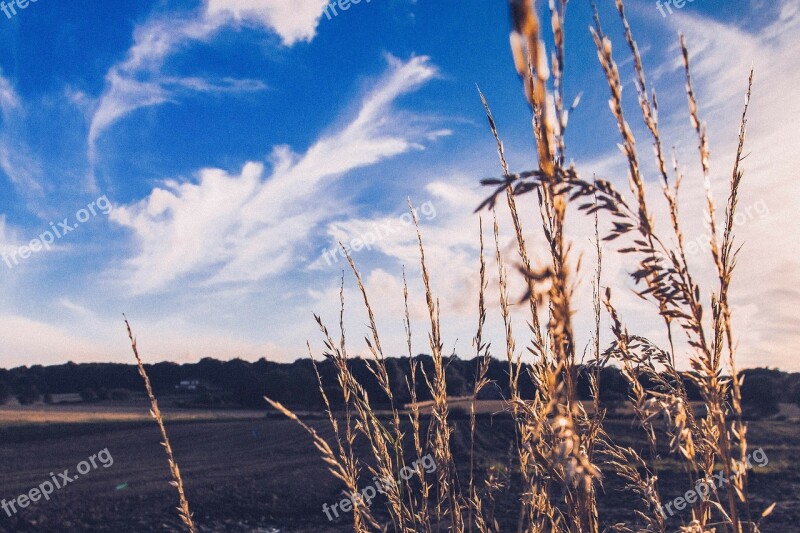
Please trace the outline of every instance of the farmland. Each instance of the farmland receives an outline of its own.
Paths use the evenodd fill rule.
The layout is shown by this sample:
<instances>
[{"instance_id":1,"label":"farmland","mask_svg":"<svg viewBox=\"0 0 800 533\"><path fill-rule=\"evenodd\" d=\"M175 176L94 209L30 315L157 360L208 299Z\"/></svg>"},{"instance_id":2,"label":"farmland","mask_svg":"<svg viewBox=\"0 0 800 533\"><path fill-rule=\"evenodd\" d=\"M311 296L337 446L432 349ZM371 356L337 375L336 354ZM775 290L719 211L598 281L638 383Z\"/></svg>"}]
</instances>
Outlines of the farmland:
<instances>
[{"instance_id":1,"label":"farmland","mask_svg":"<svg viewBox=\"0 0 800 533\"><path fill-rule=\"evenodd\" d=\"M2 426L0 442L0 497L10 499L39 485L52 472L60 472L105 447L114 457L113 467L97 469L53 494L50 500L34 503L13 517L0 516L0 531L182 531L174 508L177 502L157 430L143 407L93 409L75 407L6 408L0 411ZM179 462L194 515L200 531L295 532L352 531L352 526L346 520L330 523L321 510L323 504L341 500L341 485L329 474L306 434L294 423L254 411L217 412L166 410L165 414L175 455ZM763 524L763 531L791 531L800 518L800 468L800 432L795 421L759 421L751 423L751 448L763 447L770 462L763 468L756 468L751 475L751 493L760 508L774 501L779 503L769 521ZM506 449L514 432L505 415L484 415L479 419L478 460L483 467L505 461L497 451ZM609 523L632 518L630 494L619 492L620 481L610 475L604 482L600 500L601 513ZM661 485L666 499L677 497L687 489L676 463L666 462L661 465ZM645 444L635 438L630 420L613 420L608 425L620 442L642 448ZM519 510L511 493L497 499L498 520L511 524ZM463 429L468 420L456 419L455 453L466 454ZM326 420L312 416L307 421L324 436L331 437ZM676 514L675 528L682 517ZM16 415L13 427L8 422Z\"/></svg>"}]
</instances>

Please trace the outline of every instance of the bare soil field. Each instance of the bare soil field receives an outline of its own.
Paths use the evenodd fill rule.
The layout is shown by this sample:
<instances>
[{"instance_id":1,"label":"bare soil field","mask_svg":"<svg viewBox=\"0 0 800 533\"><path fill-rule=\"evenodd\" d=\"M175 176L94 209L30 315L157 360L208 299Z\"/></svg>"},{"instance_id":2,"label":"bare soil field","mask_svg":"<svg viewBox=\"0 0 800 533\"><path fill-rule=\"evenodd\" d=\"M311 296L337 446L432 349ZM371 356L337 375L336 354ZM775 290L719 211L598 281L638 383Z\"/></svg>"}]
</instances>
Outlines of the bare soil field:
<instances>
[{"instance_id":1,"label":"bare soil field","mask_svg":"<svg viewBox=\"0 0 800 533\"><path fill-rule=\"evenodd\" d=\"M112 412L88 422L86 409L30 409L33 420L43 423L9 425L0 411L0 462L0 498L10 500L51 478L49 472L59 473L68 468L73 475L78 463L106 447L113 458L113 466L99 467L53 493L48 501L38 500L11 517L0 510L0 531L40 532L65 531L129 532L182 531L175 509L177 502L156 425L147 419L128 419L124 412ZM329 475L306 434L294 423L249 412L222 413L190 412L184 417L174 411L167 414L168 431L183 477L191 507L201 532L351 532L347 519L330 523L321 507L342 500L341 485ZM751 422L750 437L753 448L763 447L769 465L753 470L750 489L759 504L779 503L763 530L769 532L799 531L800 517L800 431L794 421ZM506 416L482 417L477 441L481 466L504 461L513 430ZM620 491L621 483L613 474L606 474L600 506L608 523L634 519L631 509L636 497ZM667 497L677 497L687 489L678 465L664 461L659 479ZM609 421L609 425L619 442L642 449L629 420ZM498 499L498 516L511 528L518 512L512 491ZM464 454L466 420L455 420L455 450ZM326 421L312 418L308 423L329 437ZM670 526L675 529L688 518L677 514ZM51 416L61 419L53 424Z\"/></svg>"}]
</instances>

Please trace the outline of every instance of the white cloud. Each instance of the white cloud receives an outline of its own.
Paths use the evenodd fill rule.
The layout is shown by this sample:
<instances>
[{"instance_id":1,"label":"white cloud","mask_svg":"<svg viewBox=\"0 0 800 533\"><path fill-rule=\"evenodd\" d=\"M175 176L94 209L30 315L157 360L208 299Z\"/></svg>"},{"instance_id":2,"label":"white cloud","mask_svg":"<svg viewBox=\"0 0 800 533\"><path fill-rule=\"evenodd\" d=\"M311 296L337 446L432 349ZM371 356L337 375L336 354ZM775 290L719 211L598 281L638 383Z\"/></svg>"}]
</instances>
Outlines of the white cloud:
<instances>
[{"instance_id":1,"label":"white cloud","mask_svg":"<svg viewBox=\"0 0 800 533\"><path fill-rule=\"evenodd\" d=\"M491 212L473 213L488 192L477 184L475 177L457 170L437 171L437 178L426 185L424 191L411 200L419 212L420 226L433 294L441 307L442 334L447 353L455 349L460 357L470 357L474 352L470 344L477 323L479 227L479 215L483 221L488 286L486 290L487 324L484 334L494 347L493 355L503 358L503 330L499 310L498 271L496 262ZM339 238L345 242L389 223L395 224L396 232L384 231L382 238L377 240L372 250L352 253L369 295L386 355L399 356L405 353L403 270L409 286L409 309L412 322L413 353L429 352L427 333L430 327L430 320L421 277L419 249L415 229L398 222L399 215L347 219L329 226L332 247ZM519 350L525 350L527 307L516 304L524 289L521 278L515 272L519 261L506 207L501 202L498 206L501 251L510 275L510 295ZM346 270L345 321L351 341L349 348L352 353L365 353L366 347L361 338L370 334L365 325L369 321L348 266L339 259L335 270ZM320 268L331 272L331 282L325 290L309 292L310 302L306 305L325 320L334 331L338 325L339 287L334 268L323 263ZM543 258L542 240L531 209L523 212L529 248L535 259ZM436 216L425 216L421 205L427 202L434 206ZM492 145L487 145L486 157L495 158ZM312 337L312 345L319 346L318 337Z\"/></svg>"},{"instance_id":2,"label":"white cloud","mask_svg":"<svg viewBox=\"0 0 800 533\"><path fill-rule=\"evenodd\" d=\"M62 296L56 303L61 307L72 313L77 317L84 319L89 319L96 320L96 317L92 311L80 304L75 302L68 298Z\"/></svg>"},{"instance_id":3,"label":"white cloud","mask_svg":"<svg viewBox=\"0 0 800 533\"><path fill-rule=\"evenodd\" d=\"M168 100L168 93L157 83L138 81L112 70L106 78L107 87L94 113L91 122L88 141L91 159L95 158L95 144L100 135L118 119L139 108L160 104Z\"/></svg>"},{"instance_id":4,"label":"white cloud","mask_svg":"<svg viewBox=\"0 0 800 533\"><path fill-rule=\"evenodd\" d=\"M778 18L754 35L745 27L740 28L700 16L685 10L671 20L675 29L685 32L690 52L701 117L708 123L714 191L721 219L734 160L740 116L750 67L755 69L753 93L749 112L744 161L741 166L745 173L740 192L739 212L744 223L736 228L738 244L744 245L734 275L731 303L742 313L734 316L734 323L739 342L740 365L745 366L778 366L797 369L791 357L800 350L800 320L794 312L797 296L791 288L800 284L800 245L792 228L797 228L796 200L800 195L800 182L796 179L800 161L800 152L792 148L793 140L800 136L800 102L796 88L800 82L800 72L795 67L800 56L800 42L794 37L800 29L800 14L796 2L783 0L777 9ZM668 134L670 139L687 139L679 153L682 165L688 169L682 192L682 212L688 240L695 240L706 231L701 216L703 208L702 180L697 171L699 164L694 138L686 137L690 130L683 96L683 107L670 112ZM698 280L708 292L714 287L713 269L707 269ZM682 63L677 59L669 66L677 79L682 78ZM697 265L709 258L699 253L691 261ZM758 216L745 216L747 211L759 208ZM652 187L652 198L657 199L658 187Z\"/></svg>"},{"instance_id":5,"label":"white cloud","mask_svg":"<svg viewBox=\"0 0 800 533\"><path fill-rule=\"evenodd\" d=\"M17 130L21 129L18 125L24 115L24 110L19 97L12 83L2 75L2 70L0 70L0 116L2 116L2 129L0 129L0 167L14 185L18 187L23 195L40 197L44 189L41 184L42 172L41 167L26 144L19 140Z\"/></svg>"},{"instance_id":6,"label":"white cloud","mask_svg":"<svg viewBox=\"0 0 800 533\"><path fill-rule=\"evenodd\" d=\"M92 311L63 298L57 305L68 310L70 315L69 325L60 325L11 314L0 315L0 336L3 340L4 366L8 368L20 365L40 364L45 365L63 364L66 359L82 362L115 362L128 364L135 363L121 317L117 320L99 319ZM145 320L133 320L132 324L143 360L150 363L163 361L184 362L195 362L204 357L213 357L224 360L239 357L250 360L267 357L273 360L290 360L299 355L275 343L243 340L215 332L199 331L194 326L181 320L169 319L152 322Z\"/></svg>"},{"instance_id":7,"label":"white cloud","mask_svg":"<svg viewBox=\"0 0 800 533\"><path fill-rule=\"evenodd\" d=\"M286 46L290 46L299 41L311 41L315 35L317 26L327 4L327 0L208 0L207 14L211 16L225 15L234 17L236 21L256 23L273 30L279 35Z\"/></svg>"},{"instance_id":8,"label":"white cloud","mask_svg":"<svg viewBox=\"0 0 800 533\"><path fill-rule=\"evenodd\" d=\"M11 315L0 315L0 336L3 340L4 358L8 361L15 361L21 364L27 364L32 360L39 364L62 364L65 357L70 357L70 353L65 353L65 347L82 359L102 360L106 353L101 346L94 342L70 333L67 329L40 322L23 317Z\"/></svg>"},{"instance_id":9,"label":"white cloud","mask_svg":"<svg viewBox=\"0 0 800 533\"><path fill-rule=\"evenodd\" d=\"M286 146L273 149L271 174L267 177L262 163L248 162L238 176L215 169L200 170L196 183L170 181L137 204L117 207L110 219L134 231L141 247L140 253L129 262L131 290L142 293L162 290L170 283L189 275L197 276L194 281L210 284L259 280L286 270L295 258L296 251L307 242L312 230L325 219L346 208L340 200L326 199L326 191L345 173L421 147L416 140L429 134L424 129L403 127L403 121L396 120L392 106L397 97L416 89L436 75L436 70L426 57L415 57L405 62L389 56L389 69L364 98L355 117L342 128L321 138L302 155L293 154Z\"/></svg>"},{"instance_id":10,"label":"white cloud","mask_svg":"<svg viewBox=\"0 0 800 533\"><path fill-rule=\"evenodd\" d=\"M261 342L238 339L226 334L203 331L199 331L192 325L186 324L181 321L166 320L154 323L133 321L132 324L142 356L149 362L166 361L175 361L180 363L195 362L205 357L212 357L223 360L237 357L249 360L256 360L263 357L273 360L295 358L298 354L271 342ZM120 338L115 346L115 352L119 353L122 361L129 362L132 355L125 339Z\"/></svg>"},{"instance_id":11,"label":"white cloud","mask_svg":"<svg viewBox=\"0 0 800 533\"><path fill-rule=\"evenodd\" d=\"M98 102L90 123L88 139L90 161L96 160L96 143L105 130L121 118L140 108L162 104L176 97L175 87L200 92L260 91L266 87L259 81L226 79L216 82L190 77L185 78L165 77L161 71L165 60L182 47L191 42L208 42L224 27L249 23L278 34L286 47L301 41L308 41L313 38L325 4L324 0L210 0L202 8L188 15L172 14L168 16L152 18L134 30L134 42L125 60L113 66L106 76L106 86ZM4 93L0 84L0 97Z\"/></svg>"},{"instance_id":12,"label":"white cloud","mask_svg":"<svg viewBox=\"0 0 800 533\"><path fill-rule=\"evenodd\" d=\"M40 182L42 175L42 169L36 157L32 155L26 145L14 139L12 135L4 132L0 136L2 143L0 147L0 167L13 183L20 188L24 194L33 193L38 196L42 194L44 189Z\"/></svg>"},{"instance_id":13,"label":"white cloud","mask_svg":"<svg viewBox=\"0 0 800 533\"><path fill-rule=\"evenodd\" d=\"M0 110L4 116L12 109L17 107L19 104L18 98L12 84L2 74L2 70L0 70Z\"/></svg>"},{"instance_id":14,"label":"white cloud","mask_svg":"<svg viewBox=\"0 0 800 533\"><path fill-rule=\"evenodd\" d=\"M6 220L6 215L0 215L0 253L5 255L10 253L18 248L18 245L12 236ZM5 268L8 266L4 263L0 263L0 268Z\"/></svg>"}]
</instances>

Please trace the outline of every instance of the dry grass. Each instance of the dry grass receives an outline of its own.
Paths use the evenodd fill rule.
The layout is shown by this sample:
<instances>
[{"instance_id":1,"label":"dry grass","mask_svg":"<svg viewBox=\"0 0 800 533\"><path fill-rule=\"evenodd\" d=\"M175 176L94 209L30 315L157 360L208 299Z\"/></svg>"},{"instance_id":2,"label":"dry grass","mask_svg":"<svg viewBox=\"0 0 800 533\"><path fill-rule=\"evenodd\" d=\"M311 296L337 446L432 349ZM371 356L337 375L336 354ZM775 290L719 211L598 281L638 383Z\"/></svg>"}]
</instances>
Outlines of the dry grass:
<instances>
[{"instance_id":1,"label":"dry grass","mask_svg":"<svg viewBox=\"0 0 800 533\"><path fill-rule=\"evenodd\" d=\"M567 110L563 100L565 0L551 0L549 15L552 46L548 51L534 0L511 0L513 59L531 110L539 168L511 174L490 106L481 94L496 142L503 176L484 183L496 189L478 209L492 209L501 316L505 325L504 352L508 367L508 414L516 423L510 463L514 475L493 469L478 476L475 458L476 412L470 407L470 464L455 464L439 303L432 291L422 235L417 230L422 278L430 324L428 335L433 371L426 371L412 355L406 288L406 326L410 372L405 378L412 401L410 412L401 412L395 401L370 301L353 260L347 256L369 317L370 371L392 405L389 418L378 418L363 387L351 374L342 315L338 340L317 317L327 347L323 356L335 364L345 408L334 414L320 378L319 386L336 440L330 444L281 404L268 402L306 429L332 472L352 494L371 476L398 478L401 469L431 452L438 466L435 474L418 473L413 482L386 488L388 523L381 523L367 504L355 500L354 531L500 531L494 515L495 494L515 483L514 493L519 495L518 532L668 531L658 481L660 427L665 426L671 456L684 466L687 490L721 469L731 484L689 504L691 520L680 530L695 532L757 532L763 515L749 505L745 459L747 455L746 427L742 422L729 294L736 258L733 225L742 173L740 168L746 128L746 106L740 122L740 139L722 225L711 223L711 260L719 285L710 291L699 288L688 265L678 213L678 194L682 178L675 160L669 169L659 129L657 95L648 88L642 62L621 0L615 3L625 31L625 41L633 60L640 113L655 148L656 163L668 214L665 234L655 222L634 134L625 115L621 81L611 42L596 16L592 32L600 65L608 81L611 111L617 123L628 170L629 193L620 193L609 181L582 178L566 161ZM598 264L593 281L595 321L591 410L577 399L578 355L572 326L574 287L578 266L565 231L565 212L572 203L589 216L609 218L613 228L604 236L596 229ZM643 300L650 301L663 322L670 345L664 348L628 331L613 305L611 288L602 291L601 242L618 240L627 244L616 252L636 261L633 276ZM604 412L599 403L600 367L614 361L629 383L631 409L649 444L643 453L617 445L604 429ZM530 310L530 334L523 339L535 358L525 367L510 317L509 273L500 252L499 225L493 207L503 197L509 208ZM605 477L613 472L625 480L636 524L606 524L598 514L597 495ZM473 399L490 383L486 376L491 349L484 335L487 284L483 224L480 238L478 320L473 345L477 365ZM687 86L687 99L705 185L707 215L716 222L716 206L711 193L708 139L697 108L687 47L681 38ZM543 268L533 268L520 219L516 197L535 192L548 259ZM704 398L702 414L689 400L681 375L675 366L678 349L691 361L691 376ZM181 513L192 528L179 477L154 399L153 404L181 496ZM603 306L611 317L613 344L601 351L600 318ZM416 396L417 383L425 384L432 398L425 407L430 416L422 418ZM533 400L523 400L519 384L526 379L537 389ZM358 458L354 446L358 438L369 444L370 456Z\"/></svg>"},{"instance_id":2,"label":"dry grass","mask_svg":"<svg viewBox=\"0 0 800 533\"><path fill-rule=\"evenodd\" d=\"M539 169L511 175L496 124L482 93L489 124L496 139L503 177L486 183L498 187L481 207L493 208L501 193L508 204L517 240L521 270L527 281L531 314L529 343L536 358L525 374L511 324L507 269L499 250L498 223L494 218L495 254L499 267L500 309L506 331L505 349L508 366L510 416L517 422L514 464L521 480L519 531L598 531L602 528L595 497L605 469L617 472L640 501L635 511L642 531L667 531L658 486L658 422L665 421L671 452L682 460L690 487L721 469L731 481L731 490L717 492L691 506L692 522L683 529L694 531L758 531L758 522L752 518L747 490L745 425L741 422L740 385L737 379L728 295L735 258L732 222L737 202L747 109L741 120L741 138L722 230L711 224L712 259L720 284L711 294L711 328L705 324L702 294L688 267L678 215L678 193L681 177L674 162L671 176L659 130L656 94L648 89L641 59L621 0L615 1L636 70L636 84L642 118L652 137L675 247L656 231L634 135L624 114L621 82L609 38L604 34L598 16L592 31L601 65L609 84L612 112L618 124L628 168L632 205L607 181L581 179L574 168L565 165L567 116L562 90L565 1L551 3L550 15L553 44L550 67L537 12L531 0L511 1L514 30L511 38L513 57L532 111ZM666 328L670 346L665 351L644 338L628 333L613 305L609 288L601 298L600 236L597 232L598 267L593 281L595 318L593 392L595 399L590 410L576 399L577 356L571 321L575 271L563 225L568 204L580 201L579 209L597 217L601 212L612 217L613 229L602 239L609 242L621 237L633 244L618 251L636 258L638 267L632 277L641 286L640 297L654 302ZM418 455L429 448L439 465L430 515L415 513L428 499L390 497L388 507L395 531L426 531L445 524L452 531L493 531L499 528L491 515L492 492L500 487L490 474L485 492L476 488L474 451L475 409L470 402L470 459L468 484L464 492L454 472L438 303L432 293L421 235L420 258L431 324L429 335L434 373L423 377L433 398L426 444L419 443L419 411L412 412L411 421ZM646 455L616 445L603 428L603 413L599 403L599 368L614 359L630 384L630 404L649 445ZM381 472L397 472L403 467L396 414L391 428L375 428L368 399L349 374L343 344L334 350L331 341L326 356L339 364L347 408L356 407L358 429L372 443ZM514 197L535 191L550 258L546 268L533 270ZM716 220L709 175L709 150L705 129L698 117L687 48L681 39L686 72L689 113L697 135L709 217ZM480 285L477 332L473 342L477 364L474 397L490 383L485 376L490 350L484 339L486 270L481 226ZM681 375L676 368L675 331L685 334L696 383L702 393L707 416L700 418L688 399ZM373 372L388 393L386 371L371 308L364 292L372 333ZM612 320L613 345L601 353L599 337L601 300ZM532 380L538 392L532 402L521 399L519 388L522 379ZM418 366L412 359L410 383L416 383ZM385 452L391 444L398 453L396 462ZM613 530L631 530L623 524L615 524ZM358 270L350 263L363 293ZM348 487L358 486L357 479L349 478ZM727 353L728 367L724 369L722 353ZM656 385L646 389L643 378ZM356 522L356 531L369 529Z\"/></svg>"},{"instance_id":3,"label":"dry grass","mask_svg":"<svg viewBox=\"0 0 800 533\"><path fill-rule=\"evenodd\" d=\"M180 505L177 509L179 516L190 532L191 533L196 533L196 530L184 491L183 481L181 477L179 466L175 460L168 436L166 430L163 417L159 408L158 403L153 393L149 378L146 372L141 358L138 351L137 343L127 318L125 318L126 327L132 350L137 362L139 374L143 379L145 386L151 405L151 409L150 413L156 421L158 425L163 439L162 444L167 455L171 475L174 480L170 482L178 491Z\"/></svg>"}]
</instances>

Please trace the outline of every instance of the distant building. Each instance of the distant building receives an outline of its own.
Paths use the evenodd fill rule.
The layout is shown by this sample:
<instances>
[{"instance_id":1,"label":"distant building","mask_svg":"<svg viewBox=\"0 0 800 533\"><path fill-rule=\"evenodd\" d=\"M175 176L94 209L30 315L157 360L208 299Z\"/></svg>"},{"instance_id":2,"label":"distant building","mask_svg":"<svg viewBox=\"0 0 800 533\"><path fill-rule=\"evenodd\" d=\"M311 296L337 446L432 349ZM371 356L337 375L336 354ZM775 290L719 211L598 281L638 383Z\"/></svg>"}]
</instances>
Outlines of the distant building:
<instances>
[{"instance_id":1,"label":"distant building","mask_svg":"<svg viewBox=\"0 0 800 533\"><path fill-rule=\"evenodd\" d=\"M179 384L174 387L177 392L196 392L200 389L201 385L200 380L182 380Z\"/></svg>"},{"instance_id":2,"label":"distant building","mask_svg":"<svg viewBox=\"0 0 800 533\"><path fill-rule=\"evenodd\" d=\"M62 394L51 394L50 399L52 404L65 404L80 403L83 401L79 393L66 393Z\"/></svg>"}]
</instances>

